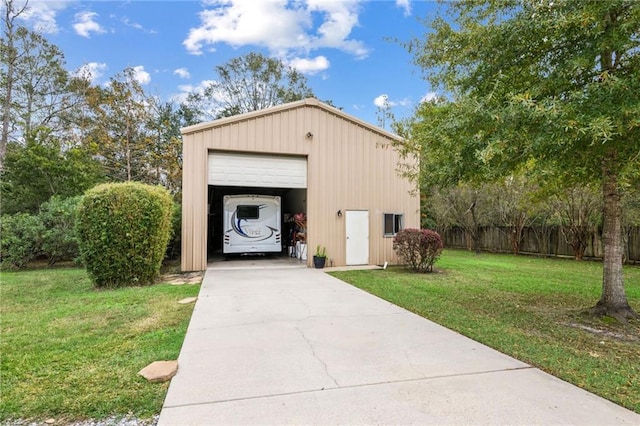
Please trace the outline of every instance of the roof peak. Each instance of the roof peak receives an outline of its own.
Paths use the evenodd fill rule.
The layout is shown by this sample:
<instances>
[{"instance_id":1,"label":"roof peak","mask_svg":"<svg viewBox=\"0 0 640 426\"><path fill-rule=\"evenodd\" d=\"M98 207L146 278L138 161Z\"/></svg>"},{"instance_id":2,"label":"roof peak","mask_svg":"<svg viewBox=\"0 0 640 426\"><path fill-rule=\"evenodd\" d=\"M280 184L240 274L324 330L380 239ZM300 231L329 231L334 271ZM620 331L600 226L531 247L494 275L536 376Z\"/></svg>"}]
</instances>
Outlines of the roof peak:
<instances>
[{"instance_id":1,"label":"roof peak","mask_svg":"<svg viewBox=\"0 0 640 426\"><path fill-rule=\"evenodd\" d=\"M245 120L282 111L298 108L306 106L319 108L341 117L358 125L362 126L387 137L399 140L400 137L379 127L366 122L335 107L327 104L315 98L310 97L304 99L259 110L249 112L229 117L226 117L211 121L185 127L180 130L183 135L208 129L231 123Z\"/></svg>"}]
</instances>

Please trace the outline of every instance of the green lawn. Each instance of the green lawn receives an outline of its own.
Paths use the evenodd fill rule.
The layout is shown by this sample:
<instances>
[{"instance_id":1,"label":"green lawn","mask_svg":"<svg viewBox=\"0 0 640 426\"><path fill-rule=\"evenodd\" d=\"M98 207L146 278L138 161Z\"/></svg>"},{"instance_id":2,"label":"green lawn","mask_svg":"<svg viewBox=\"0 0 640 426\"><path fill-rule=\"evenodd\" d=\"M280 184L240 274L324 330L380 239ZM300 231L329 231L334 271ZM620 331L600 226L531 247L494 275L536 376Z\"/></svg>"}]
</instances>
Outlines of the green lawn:
<instances>
[{"instance_id":1,"label":"green lawn","mask_svg":"<svg viewBox=\"0 0 640 426\"><path fill-rule=\"evenodd\" d=\"M458 332L640 413L640 321L633 321L625 327L608 318L601 320L584 315L584 309L593 306L599 298L601 288L602 266L598 263L491 254L476 255L467 251L446 250L436 265L436 274L415 274L398 267L386 270L334 272L334 276ZM640 313L640 267L625 267L626 292L631 306Z\"/></svg>"},{"instance_id":2,"label":"green lawn","mask_svg":"<svg viewBox=\"0 0 640 426\"><path fill-rule=\"evenodd\" d=\"M51 417L73 420L131 414L145 418L159 413L169 384L149 383L136 373L152 361L177 359L194 304L182 305L177 303L180 299L198 295L199 285L172 286L167 284L111 290L94 290L84 270L61 268L34 270L22 272L4 272L0 274L1 362L0 421L18 418L45 419Z\"/></svg>"}]
</instances>

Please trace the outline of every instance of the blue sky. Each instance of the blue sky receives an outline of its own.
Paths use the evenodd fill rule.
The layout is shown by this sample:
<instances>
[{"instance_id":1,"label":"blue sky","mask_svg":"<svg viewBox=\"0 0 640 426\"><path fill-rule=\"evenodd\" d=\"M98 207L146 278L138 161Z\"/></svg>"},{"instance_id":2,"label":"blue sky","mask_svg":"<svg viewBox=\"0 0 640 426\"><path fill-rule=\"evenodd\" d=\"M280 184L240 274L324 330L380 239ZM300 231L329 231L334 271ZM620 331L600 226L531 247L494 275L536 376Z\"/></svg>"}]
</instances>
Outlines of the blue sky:
<instances>
[{"instance_id":1,"label":"blue sky","mask_svg":"<svg viewBox=\"0 0 640 426\"><path fill-rule=\"evenodd\" d=\"M419 20L433 17L439 7L435 2L400 0L375 1L341 0L217 0L195 1L77 1L31 0L24 22L30 27L38 29L63 51L69 70L89 69L95 82L101 84L126 67L133 67L146 90L167 99L181 99L189 90L197 90L206 81L215 79L214 66L226 63L230 59L254 50L275 57L305 73L311 88L320 100L330 100L346 112L373 124L377 124L377 105L385 94L397 117L407 116L422 98L433 95L432 90L411 61L411 57L400 44L389 39L405 41L424 34L427 29Z\"/></svg>"}]
</instances>

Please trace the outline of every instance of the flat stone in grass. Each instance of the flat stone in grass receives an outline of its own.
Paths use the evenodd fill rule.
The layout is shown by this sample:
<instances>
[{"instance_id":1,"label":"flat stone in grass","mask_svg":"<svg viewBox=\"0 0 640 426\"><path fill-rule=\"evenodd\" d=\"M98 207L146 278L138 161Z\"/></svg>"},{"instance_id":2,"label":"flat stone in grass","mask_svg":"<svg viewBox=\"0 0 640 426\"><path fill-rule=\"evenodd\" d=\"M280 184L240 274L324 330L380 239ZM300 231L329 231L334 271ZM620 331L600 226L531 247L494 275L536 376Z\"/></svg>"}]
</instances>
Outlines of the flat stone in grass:
<instances>
[{"instance_id":1,"label":"flat stone in grass","mask_svg":"<svg viewBox=\"0 0 640 426\"><path fill-rule=\"evenodd\" d=\"M189 304L195 302L197 299L197 297L190 297L188 298L183 299L177 302L180 304Z\"/></svg>"},{"instance_id":2,"label":"flat stone in grass","mask_svg":"<svg viewBox=\"0 0 640 426\"><path fill-rule=\"evenodd\" d=\"M203 278L204 272L192 272L192 273L164 275L160 277L159 282L163 282L172 285L199 284L200 284Z\"/></svg>"},{"instance_id":3,"label":"flat stone in grass","mask_svg":"<svg viewBox=\"0 0 640 426\"><path fill-rule=\"evenodd\" d=\"M164 382L169 380L176 375L178 369L178 365L177 361L173 360L174 361L156 361L150 364L138 372L138 375L140 375L146 379L151 382Z\"/></svg>"}]
</instances>

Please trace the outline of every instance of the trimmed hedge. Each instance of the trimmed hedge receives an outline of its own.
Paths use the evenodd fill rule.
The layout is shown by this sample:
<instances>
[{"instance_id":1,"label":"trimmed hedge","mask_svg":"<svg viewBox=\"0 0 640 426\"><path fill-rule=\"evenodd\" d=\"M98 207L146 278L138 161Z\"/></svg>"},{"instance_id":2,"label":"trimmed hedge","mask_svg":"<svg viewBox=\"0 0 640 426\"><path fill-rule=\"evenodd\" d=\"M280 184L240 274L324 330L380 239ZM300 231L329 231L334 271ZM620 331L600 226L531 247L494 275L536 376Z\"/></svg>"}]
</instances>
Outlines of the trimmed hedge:
<instances>
[{"instance_id":1,"label":"trimmed hedge","mask_svg":"<svg viewBox=\"0 0 640 426\"><path fill-rule=\"evenodd\" d=\"M79 241L81 257L95 286L112 288L126 286L152 284L158 275L171 233L173 204L169 191L161 187L132 182L126 183L102 184L86 192L78 207L78 214L76 225Z\"/></svg>"},{"instance_id":2,"label":"trimmed hedge","mask_svg":"<svg viewBox=\"0 0 640 426\"><path fill-rule=\"evenodd\" d=\"M405 229L398 232L393 241L393 249L404 262L406 262L413 271L424 273L432 271L433 265L440 255L443 249L443 242L441 237L437 232L427 229Z\"/></svg>"}]
</instances>

